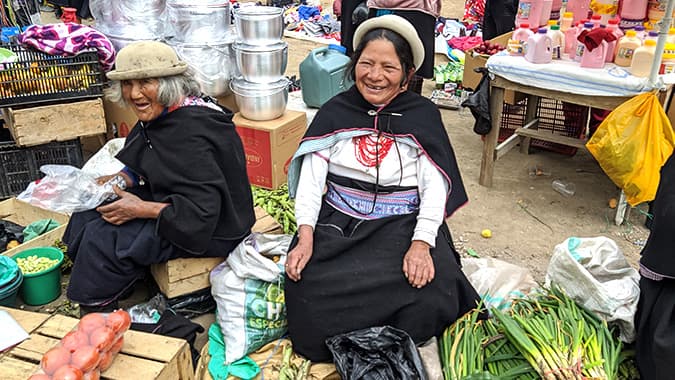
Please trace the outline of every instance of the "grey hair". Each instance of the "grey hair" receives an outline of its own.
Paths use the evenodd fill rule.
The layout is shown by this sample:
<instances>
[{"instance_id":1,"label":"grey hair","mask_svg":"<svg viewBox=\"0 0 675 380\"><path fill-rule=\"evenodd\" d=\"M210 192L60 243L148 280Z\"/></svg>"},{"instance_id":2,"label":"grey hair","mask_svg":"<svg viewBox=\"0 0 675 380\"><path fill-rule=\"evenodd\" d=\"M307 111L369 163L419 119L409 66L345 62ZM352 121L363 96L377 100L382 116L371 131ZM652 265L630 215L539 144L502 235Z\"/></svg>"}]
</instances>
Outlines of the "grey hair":
<instances>
[{"instance_id":1,"label":"grey hair","mask_svg":"<svg viewBox=\"0 0 675 380\"><path fill-rule=\"evenodd\" d=\"M158 96L158 102L165 106L171 106L181 101L181 99L187 96L199 96L201 92L200 86L191 73L191 69L185 73L171 76L154 78L159 81ZM123 98L121 81L111 81L109 87L104 91L107 99L113 102L124 106L128 106L127 101Z\"/></svg>"}]
</instances>

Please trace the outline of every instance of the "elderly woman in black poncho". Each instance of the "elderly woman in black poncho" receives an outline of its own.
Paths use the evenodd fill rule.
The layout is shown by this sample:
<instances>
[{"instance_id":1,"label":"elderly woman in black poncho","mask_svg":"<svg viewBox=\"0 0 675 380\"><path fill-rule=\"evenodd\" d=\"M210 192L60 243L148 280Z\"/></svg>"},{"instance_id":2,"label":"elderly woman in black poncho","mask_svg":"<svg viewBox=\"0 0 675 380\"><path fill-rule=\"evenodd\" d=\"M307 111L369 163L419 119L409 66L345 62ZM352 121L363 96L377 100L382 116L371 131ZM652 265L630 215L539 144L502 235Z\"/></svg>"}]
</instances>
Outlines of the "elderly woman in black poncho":
<instances>
[{"instance_id":1,"label":"elderly woman in black poncho","mask_svg":"<svg viewBox=\"0 0 675 380\"><path fill-rule=\"evenodd\" d=\"M354 35L355 50L349 72L356 85L326 102L317 113L289 167L289 188L296 201L296 213L299 229L287 259L285 290L290 336L295 350L313 361L331 361L331 355L324 342L330 336L370 327L388 325L404 330L419 344L439 334L457 318L476 306L479 297L460 269L459 259L444 219L465 203L467 198L453 152L437 107L427 99L407 90L407 85L424 58L424 48L413 26L400 16L385 15L363 22Z\"/></svg>"},{"instance_id":2,"label":"elderly woman in black poncho","mask_svg":"<svg viewBox=\"0 0 675 380\"><path fill-rule=\"evenodd\" d=\"M74 264L67 292L68 298L80 304L82 313L115 309L120 296L131 289L135 281L143 277L149 265L180 257L225 256L248 234L255 221L250 187L247 177L242 143L234 128L231 112L200 95L199 84L192 78L187 66L167 44L151 41L142 41L128 45L119 52L116 61L116 69L106 74L113 82L109 95L112 100L126 104L135 112L139 120L127 138L124 147L116 157L126 166L121 172L98 180L106 181L115 176L125 190L115 188L119 199L96 209L73 215L63 238Z\"/></svg>"}]
</instances>

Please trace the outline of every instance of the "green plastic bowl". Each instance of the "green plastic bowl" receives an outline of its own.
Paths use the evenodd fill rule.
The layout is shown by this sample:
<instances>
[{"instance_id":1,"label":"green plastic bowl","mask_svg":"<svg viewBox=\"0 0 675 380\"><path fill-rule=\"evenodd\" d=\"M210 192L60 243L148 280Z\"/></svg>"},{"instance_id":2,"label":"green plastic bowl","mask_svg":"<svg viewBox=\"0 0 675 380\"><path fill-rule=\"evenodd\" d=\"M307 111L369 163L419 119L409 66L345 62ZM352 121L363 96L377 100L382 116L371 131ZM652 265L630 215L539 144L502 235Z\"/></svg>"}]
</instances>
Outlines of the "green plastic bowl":
<instances>
[{"instance_id":1,"label":"green plastic bowl","mask_svg":"<svg viewBox=\"0 0 675 380\"><path fill-rule=\"evenodd\" d=\"M0 306L12 307L12 308L16 306L16 299L21 285L23 281L23 274L19 270L16 277L7 285L0 290Z\"/></svg>"},{"instance_id":2,"label":"green plastic bowl","mask_svg":"<svg viewBox=\"0 0 675 380\"><path fill-rule=\"evenodd\" d=\"M46 257L52 259L57 259L58 261L55 265L39 272L28 274L24 274L23 282L20 288L19 294L23 300L28 305L36 306L46 304L54 300L60 296L61 292L61 274L60 267L64 257L62 251L54 247L35 247L18 253L12 257L14 260L31 256Z\"/></svg>"}]
</instances>

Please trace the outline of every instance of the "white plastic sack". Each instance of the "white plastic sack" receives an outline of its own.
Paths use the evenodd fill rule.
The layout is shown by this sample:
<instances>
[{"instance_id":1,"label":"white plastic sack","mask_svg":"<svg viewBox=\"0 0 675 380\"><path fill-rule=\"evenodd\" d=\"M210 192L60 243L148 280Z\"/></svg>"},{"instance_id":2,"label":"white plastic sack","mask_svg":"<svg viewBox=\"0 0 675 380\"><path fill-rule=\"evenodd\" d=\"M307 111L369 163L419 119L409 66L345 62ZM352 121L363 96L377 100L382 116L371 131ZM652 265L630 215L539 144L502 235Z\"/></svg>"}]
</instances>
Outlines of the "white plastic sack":
<instances>
[{"instance_id":1,"label":"white plastic sack","mask_svg":"<svg viewBox=\"0 0 675 380\"><path fill-rule=\"evenodd\" d=\"M565 291L567 295L584 307L610 322L616 323L620 330L620 340L629 343L633 341L635 336L634 317L639 297L639 273L629 265L620 249L614 241L606 237L584 238L571 237L555 247L547 270L546 283L555 285Z\"/></svg>"},{"instance_id":2,"label":"white plastic sack","mask_svg":"<svg viewBox=\"0 0 675 380\"><path fill-rule=\"evenodd\" d=\"M487 308L495 308L502 310L510 308L513 300L518 298L522 298L529 294L532 290L536 289L537 285L527 268L520 267L494 258L462 258L463 270L465 274L480 296Z\"/></svg>"},{"instance_id":3,"label":"white plastic sack","mask_svg":"<svg viewBox=\"0 0 675 380\"><path fill-rule=\"evenodd\" d=\"M125 142L125 138L116 138L109 141L90 158L89 158L82 168L82 171L94 178L118 173L125 165L115 158L115 156L123 147Z\"/></svg>"},{"instance_id":4,"label":"white plastic sack","mask_svg":"<svg viewBox=\"0 0 675 380\"><path fill-rule=\"evenodd\" d=\"M286 334L287 326L284 292L284 267L286 256L291 239L291 235L278 235L253 233L243 240L234 250L225 261L213 269L210 274L211 291L217 305L217 320L222 331L225 344L225 365L229 364L240 359L249 353ZM272 259L273 256L280 256L276 263Z\"/></svg>"},{"instance_id":5,"label":"white plastic sack","mask_svg":"<svg viewBox=\"0 0 675 380\"><path fill-rule=\"evenodd\" d=\"M118 197L113 190L114 185L125 186L115 178L100 186L95 178L83 172L77 167L66 165L43 165L40 169L46 176L40 180L31 182L25 191L17 196L18 199L39 207L59 212L70 213L94 209L104 202Z\"/></svg>"}]
</instances>

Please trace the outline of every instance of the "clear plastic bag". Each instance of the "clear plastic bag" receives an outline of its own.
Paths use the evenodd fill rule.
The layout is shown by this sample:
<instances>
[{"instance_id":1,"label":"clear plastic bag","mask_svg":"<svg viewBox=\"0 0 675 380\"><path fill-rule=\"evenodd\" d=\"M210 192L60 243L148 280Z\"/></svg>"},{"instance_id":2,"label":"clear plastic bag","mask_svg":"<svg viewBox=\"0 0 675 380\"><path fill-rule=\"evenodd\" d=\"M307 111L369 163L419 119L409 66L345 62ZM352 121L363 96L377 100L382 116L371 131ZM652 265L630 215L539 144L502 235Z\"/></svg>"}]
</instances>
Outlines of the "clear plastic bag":
<instances>
[{"instance_id":1,"label":"clear plastic bag","mask_svg":"<svg viewBox=\"0 0 675 380\"><path fill-rule=\"evenodd\" d=\"M72 166L66 165L43 165L40 169L46 176L40 180L32 182L27 189L17 196L18 199L39 207L55 211L68 213L77 212L93 209L105 202L118 198L114 191L114 185L124 189L126 184L121 176L114 177L102 185L98 184L95 178Z\"/></svg>"}]
</instances>

